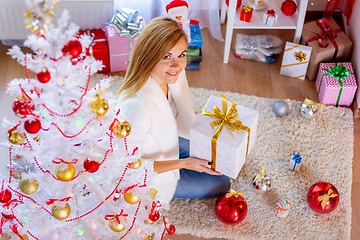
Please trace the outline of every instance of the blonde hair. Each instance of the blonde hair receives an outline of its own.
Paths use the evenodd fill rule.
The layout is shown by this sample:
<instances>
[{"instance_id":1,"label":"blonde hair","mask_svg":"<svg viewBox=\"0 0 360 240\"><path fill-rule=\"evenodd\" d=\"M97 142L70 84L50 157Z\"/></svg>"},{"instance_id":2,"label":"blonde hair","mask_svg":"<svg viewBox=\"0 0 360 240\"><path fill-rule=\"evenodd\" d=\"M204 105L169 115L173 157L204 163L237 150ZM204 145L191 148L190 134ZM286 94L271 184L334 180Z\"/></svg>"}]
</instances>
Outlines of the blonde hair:
<instances>
[{"instance_id":1,"label":"blonde hair","mask_svg":"<svg viewBox=\"0 0 360 240\"><path fill-rule=\"evenodd\" d=\"M186 35L182 29L175 21L170 18L162 17L158 17L151 20L142 31L136 41L131 58L130 59L124 81L119 91L123 98L124 99L129 97L136 93L146 82L150 76L152 71L157 63L172 49L181 38L183 38L187 41Z\"/></svg>"}]
</instances>

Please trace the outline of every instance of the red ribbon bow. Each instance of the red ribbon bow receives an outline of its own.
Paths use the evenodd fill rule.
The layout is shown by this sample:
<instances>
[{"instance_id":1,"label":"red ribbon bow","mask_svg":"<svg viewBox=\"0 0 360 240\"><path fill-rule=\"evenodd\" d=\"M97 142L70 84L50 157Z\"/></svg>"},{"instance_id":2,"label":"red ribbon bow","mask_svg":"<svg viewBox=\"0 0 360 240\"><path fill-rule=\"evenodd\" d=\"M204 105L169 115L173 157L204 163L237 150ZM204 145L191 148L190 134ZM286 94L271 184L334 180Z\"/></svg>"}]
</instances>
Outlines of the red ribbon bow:
<instances>
[{"instance_id":1,"label":"red ribbon bow","mask_svg":"<svg viewBox=\"0 0 360 240\"><path fill-rule=\"evenodd\" d=\"M52 204L56 201L64 202L68 201L73 197L69 196L71 197L67 197L62 199L49 199L46 203L47 205L51 205Z\"/></svg>"},{"instance_id":2,"label":"red ribbon bow","mask_svg":"<svg viewBox=\"0 0 360 240\"><path fill-rule=\"evenodd\" d=\"M271 9L267 10L267 15L270 16L274 16L275 18L275 13L274 9Z\"/></svg>"},{"instance_id":3,"label":"red ribbon bow","mask_svg":"<svg viewBox=\"0 0 360 240\"><path fill-rule=\"evenodd\" d=\"M317 25L323 32L319 35L315 36L311 38L306 41L307 44L312 41L317 40L320 47L324 48L328 47L329 43L329 39L331 41L337 51L338 47L338 46L334 39L337 37L337 33L339 33L343 31L341 29L330 31L331 27L331 24L328 19L321 19L315 21Z\"/></svg>"},{"instance_id":4,"label":"red ribbon bow","mask_svg":"<svg viewBox=\"0 0 360 240\"><path fill-rule=\"evenodd\" d=\"M120 223L120 218L121 216L126 217L128 216L128 214L124 214L122 209L121 212L119 214L113 215L107 215L105 216L105 220L111 221L112 220L116 219L119 225Z\"/></svg>"},{"instance_id":5,"label":"red ribbon bow","mask_svg":"<svg viewBox=\"0 0 360 240\"><path fill-rule=\"evenodd\" d=\"M147 185L146 184L140 185L140 183L137 183L137 184L124 188L120 191L123 195L124 194L126 193L133 188L137 187L141 188L139 187L146 187Z\"/></svg>"},{"instance_id":6,"label":"red ribbon bow","mask_svg":"<svg viewBox=\"0 0 360 240\"><path fill-rule=\"evenodd\" d=\"M76 159L71 160L73 161L66 161L60 158L54 158L58 160L52 160L53 163L58 164L64 163L67 164L76 164L78 160Z\"/></svg>"}]
</instances>

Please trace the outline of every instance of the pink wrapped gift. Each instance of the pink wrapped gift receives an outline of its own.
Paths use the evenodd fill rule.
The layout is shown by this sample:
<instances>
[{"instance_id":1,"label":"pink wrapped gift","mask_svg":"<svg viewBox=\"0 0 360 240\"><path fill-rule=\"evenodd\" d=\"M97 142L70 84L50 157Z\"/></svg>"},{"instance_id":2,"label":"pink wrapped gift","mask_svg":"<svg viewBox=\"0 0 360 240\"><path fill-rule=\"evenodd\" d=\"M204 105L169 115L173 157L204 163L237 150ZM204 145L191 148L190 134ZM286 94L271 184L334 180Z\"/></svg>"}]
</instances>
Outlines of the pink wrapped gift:
<instances>
[{"instance_id":1,"label":"pink wrapped gift","mask_svg":"<svg viewBox=\"0 0 360 240\"><path fill-rule=\"evenodd\" d=\"M135 38L134 38L129 35L121 36L117 30L112 26L106 25L106 36L108 43L109 47L110 63L110 72L122 71L126 71L133 47L135 43Z\"/></svg>"},{"instance_id":2,"label":"pink wrapped gift","mask_svg":"<svg viewBox=\"0 0 360 240\"><path fill-rule=\"evenodd\" d=\"M343 62L341 63L320 63L318 74L316 80L316 88L318 93L319 101L324 104L330 105L341 106L349 106L352 104L357 87L357 84L351 62Z\"/></svg>"}]
</instances>

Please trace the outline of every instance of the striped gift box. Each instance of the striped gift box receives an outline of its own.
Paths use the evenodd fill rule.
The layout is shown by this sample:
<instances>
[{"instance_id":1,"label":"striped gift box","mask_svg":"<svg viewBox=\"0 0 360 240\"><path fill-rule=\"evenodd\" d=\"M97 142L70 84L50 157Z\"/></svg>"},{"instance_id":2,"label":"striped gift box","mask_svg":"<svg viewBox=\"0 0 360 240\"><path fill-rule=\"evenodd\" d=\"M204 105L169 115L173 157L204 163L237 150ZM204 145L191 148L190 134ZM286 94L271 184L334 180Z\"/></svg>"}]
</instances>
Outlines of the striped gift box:
<instances>
[{"instance_id":1,"label":"striped gift box","mask_svg":"<svg viewBox=\"0 0 360 240\"><path fill-rule=\"evenodd\" d=\"M327 75L328 71L322 69L328 69L336 65L335 63L320 63L318 74L316 80L316 88L318 93L319 101L323 104L329 105L350 106L352 103L356 92L357 86L356 78L354 74L350 75L345 79L342 82L343 87L341 88L340 82L335 77ZM351 73L354 73L351 62L342 62L337 64L342 65L348 69L349 69Z\"/></svg>"},{"instance_id":2,"label":"striped gift box","mask_svg":"<svg viewBox=\"0 0 360 240\"><path fill-rule=\"evenodd\" d=\"M135 43L135 39L129 36L130 35L125 36L121 36L115 28L111 26L107 25L106 26L106 36L108 43L109 47L110 63L110 72L122 71L126 71L133 47Z\"/></svg>"},{"instance_id":3,"label":"striped gift box","mask_svg":"<svg viewBox=\"0 0 360 240\"><path fill-rule=\"evenodd\" d=\"M280 74L304 80L307 70L312 48L307 46L302 45L289 42L286 42L284 53L281 66L280 73Z\"/></svg>"}]
</instances>

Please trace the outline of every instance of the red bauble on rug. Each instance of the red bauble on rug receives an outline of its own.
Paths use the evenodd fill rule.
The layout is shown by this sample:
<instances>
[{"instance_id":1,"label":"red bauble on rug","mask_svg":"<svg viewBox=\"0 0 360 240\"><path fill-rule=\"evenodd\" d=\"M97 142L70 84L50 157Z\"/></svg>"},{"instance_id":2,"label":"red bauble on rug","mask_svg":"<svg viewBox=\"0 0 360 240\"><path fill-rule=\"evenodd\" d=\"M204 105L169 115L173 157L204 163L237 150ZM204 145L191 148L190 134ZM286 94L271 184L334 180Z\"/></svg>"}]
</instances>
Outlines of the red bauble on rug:
<instances>
[{"instance_id":1,"label":"red bauble on rug","mask_svg":"<svg viewBox=\"0 0 360 240\"><path fill-rule=\"evenodd\" d=\"M237 9L241 6L242 2L242 0L237 0L237 2L236 9ZM229 8L229 0L226 0L226 4Z\"/></svg>"},{"instance_id":2,"label":"red bauble on rug","mask_svg":"<svg viewBox=\"0 0 360 240\"><path fill-rule=\"evenodd\" d=\"M37 133L41 128L41 122L37 119L33 120L29 120L25 121L24 126L25 129L28 133L33 134Z\"/></svg>"},{"instance_id":3,"label":"red bauble on rug","mask_svg":"<svg viewBox=\"0 0 360 240\"><path fill-rule=\"evenodd\" d=\"M312 210L318 213L325 214L323 213L328 213L334 210L337 206L339 202L339 194L335 186L327 182L320 182L312 185L309 190L307 196L307 200L308 204Z\"/></svg>"},{"instance_id":4,"label":"red bauble on rug","mask_svg":"<svg viewBox=\"0 0 360 240\"><path fill-rule=\"evenodd\" d=\"M226 224L236 224L242 221L245 217L247 213L247 206L246 202L243 197L239 195L239 196L236 197L236 195L224 194L224 195L218 198L215 205L215 212L217 216L220 221Z\"/></svg>"},{"instance_id":5,"label":"red bauble on rug","mask_svg":"<svg viewBox=\"0 0 360 240\"><path fill-rule=\"evenodd\" d=\"M77 58L81 53L82 51L82 47L81 43L77 40L73 40L63 47L62 51L64 54L69 53L73 58Z\"/></svg>"},{"instance_id":6,"label":"red bauble on rug","mask_svg":"<svg viewBox=\"0 0 360 240\"><path fill-rule=\"evenodd\" d=\"M281 10L284 15L289 16L293 15L296 12L297 8L297 4L292 0L286 0L282 3L281 8Z\"/></svg>"},{"instance_id":7,"label":"red bauble on rug","mask_svg":"<svg viewBox=\"0 0 360 240\"><path fill-rule=\"evenodd\" d=\"M88 159L86 159L83 164L84 167L86 171L91 173L95 172L99 169L100 165L101 164L95 161L92 161Z\"/></svg>"}]
</instances>

